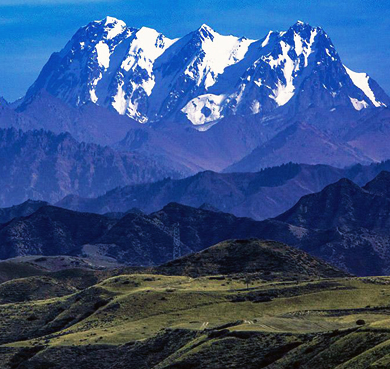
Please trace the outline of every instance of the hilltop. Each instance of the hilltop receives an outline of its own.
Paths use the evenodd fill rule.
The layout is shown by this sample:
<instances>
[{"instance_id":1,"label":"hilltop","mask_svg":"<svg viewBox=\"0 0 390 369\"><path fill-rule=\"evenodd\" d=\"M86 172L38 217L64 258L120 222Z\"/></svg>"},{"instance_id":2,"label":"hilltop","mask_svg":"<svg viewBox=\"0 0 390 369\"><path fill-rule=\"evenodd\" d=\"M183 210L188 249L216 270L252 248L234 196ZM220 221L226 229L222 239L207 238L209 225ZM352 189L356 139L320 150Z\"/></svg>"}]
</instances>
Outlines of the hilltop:
<instances>
[{"instance_id":1,"label":"hilltop","mask_svg":"<svg viewBox=\"0 0 390 369\"><path fill-rule=\"evenodd\" d=\"M255 239L247 240L230 240L222 242L198 253L193 254L171 261L156 268L156 271L161 274L174 275L187 275L193 277L198 277L210 275L228 275L240 273L253 273L257 274L257 278L269 280L276 280L283 279L290 280L294 279L323 278L332 278L343 277L348 274L337 269L324 262L314 258L299 250L274 241L262 241Z\"/></svg>"}]
</instances>

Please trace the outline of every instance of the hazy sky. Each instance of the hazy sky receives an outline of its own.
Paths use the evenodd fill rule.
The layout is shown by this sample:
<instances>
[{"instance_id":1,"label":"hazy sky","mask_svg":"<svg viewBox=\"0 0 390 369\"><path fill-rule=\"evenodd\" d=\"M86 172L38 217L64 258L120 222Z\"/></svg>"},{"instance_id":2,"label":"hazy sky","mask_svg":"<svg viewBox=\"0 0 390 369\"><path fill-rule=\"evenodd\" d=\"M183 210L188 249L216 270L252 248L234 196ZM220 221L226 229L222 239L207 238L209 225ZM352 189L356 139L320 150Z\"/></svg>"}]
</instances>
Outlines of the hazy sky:
<instances>
[{"instance_id":1,"label":"hazy sky","mask_svg":"<svg viewBox=\"0 0 390 369\"><path fill-rule=\"evenodd\" d=\"M124 20L129 26L140 27L145 25L156 29L171 38L181 36L197 28L204 22L222 34L231 34L257 39L265 36L268 30L285 30L299 19L316 26L322 26L330 36L344 63L350 68L357 71L366 71L390 94L390 0L329 0L325 1L269 0L248 1L222 0L109 0L0 0L0 95L11 101L23 95L28 87L32 84L52 52L59 51L72 36L78 28L94 20L101 19L108 15Z\"/></svg>"}]
</instances>

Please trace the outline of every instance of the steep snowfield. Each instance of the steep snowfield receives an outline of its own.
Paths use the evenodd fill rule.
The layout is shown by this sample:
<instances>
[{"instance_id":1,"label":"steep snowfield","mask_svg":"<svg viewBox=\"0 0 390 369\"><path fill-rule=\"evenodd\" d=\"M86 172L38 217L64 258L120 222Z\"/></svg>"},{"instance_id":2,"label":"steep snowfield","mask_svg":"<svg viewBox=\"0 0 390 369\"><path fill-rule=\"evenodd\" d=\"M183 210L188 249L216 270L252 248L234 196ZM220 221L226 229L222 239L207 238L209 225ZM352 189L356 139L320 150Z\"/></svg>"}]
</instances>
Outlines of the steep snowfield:
<instances>
[{"instance_id":1,"label":"steep snowfield","mask_svg":"<svg viewBox=\"0 0 390 369\"><path fill-rule=\"evenodd\" d=\"M354 72L346 67L344 65L345 69L355 85L356 86L361 90L363 91L366 96L372 103L375 107L386 106L383 102L377 100L374 93L369 84L370 78L366 73L360 73ZM366 103L364 107L365 107L369 106ZM354 104L355 108L357 107Z\"/></svg>"},{"instance_id":2,"label":"steep snowfield","mask_svg":"<svg viewBox=\"0 0 390 369\"><path fill-rule=\"evenodd\" d=\"M103 20L93 22L80 29L60 53L54 53L27 94L26 99L43 89L70 104L78 106L90 102L113 109L122 115L126 115L141 123L152 122L167 118L181 119L185 117L194 125L207 127L228 115L243 115L264 114L297 100L302 109L315 104L324 104L329 110L341 105L357 110L388 105L388 97L376 90L380 87L371 81L367 74L353 72L343 65L329 37L320 27L314 27L299 21L283 33L270 31L262 40L251 40L246 38L220 35L206 24L180 39L170 39L153 29L145 27L138 29L128 27L124 22L108 16ZM379 100L378 96L384 97L386 101Z\"/></svg>"}]
</instances>

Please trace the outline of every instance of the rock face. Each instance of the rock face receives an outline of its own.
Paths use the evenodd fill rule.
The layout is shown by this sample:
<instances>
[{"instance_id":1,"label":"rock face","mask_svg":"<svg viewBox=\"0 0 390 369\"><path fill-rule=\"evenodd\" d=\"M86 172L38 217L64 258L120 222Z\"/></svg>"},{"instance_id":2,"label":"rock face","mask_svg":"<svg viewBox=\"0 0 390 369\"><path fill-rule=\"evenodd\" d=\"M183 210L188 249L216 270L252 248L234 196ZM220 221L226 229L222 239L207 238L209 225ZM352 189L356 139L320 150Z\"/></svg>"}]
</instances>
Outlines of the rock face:
<instances>
[{"instance_id":1,"label":"rock face","mask_svg":"<svg viewBox=\"0 0 390 369\"><path fill-rule=\"evenodd\" d=\"M84 211L100 213L113 212L125 212L134 207L138 208L147 213L157 211L171 202L175 202L194 207L200 207L205 204L221 211L233 214L237 216L246 216L258 220L274 217L291 208L302 196L320 191L326 186L346 177L362 186L373 178L384 169L390 170L390 162L385 162L381 164L368 166L356 166L346 169L340 169L324 165L308 165L288 164L277 167L265 169L257 173L227 173L203 172L187 178L178 180L168 179L150 184L128 186L110 191L104 195L97 198L82 198L71 195L58 202L58 206L78 211Z\"/></svg>"},{"instance_id":2,"label":"rock face","mask_svg":"<svg viewBox=\"0 0 390 369\"><path fill-rule=\"evenodd\" d=\"M51 132L41 130L24 132L13 129L0 129L0 155L2 159L2 164L0 170L0 205L9 206L20 203L28 199L43 200L51 202L56 202L68 194L77 193L84 196L99 195L112 188L128 184L148 182L170 176L177 177L178 173L165 167L159 163L140 154L120 153L108 147L104 147L93 144L80 143L75 140L67 133L57 135Z\"/></svg>"},{"instance_id":3,"label":"rock face","mask_svg":"<svg viewBox=\"0 0 390 369\"><path fill-rule=\"evenodd\" d=\"M113 109L142 123L169 117L185 117L194 125L205 125L230 115L263 115L285 105L296 111L304 110L313 105L329 108L347 106L358 111L371 107L388 106L390 99L376 83L364 73L355 73L344 66L330 39L323 29L298 22L284 32L271 32L262 40L250 40L243 37L223 36L206 25L179 39L170 39L155 30L145 27L138 29L129 27L122 21L108 17L79 29L62 51L53 54L36 81L27 92L27 100L43 89L67 103L77 107L90 102Z\"/></svg>"},{"instance_id":4,"label":"rock face","mask_svg":"<svg viewBox=\"0 0 390 369\"><path fill-rule=\"evenodd\" d=\"M158 273L173 275L187 275L192 277L196 277L210 275L221 275L241 273L259 273L262 275L267 275L271 278L282 276L287 279L304 277L305 278L318 277L331 278L344 277L346 274L324 262L320 261L297 249L292 248L280 243L272 241L262 241L254 239L247 240L231 240L225 241L200 252L172 261L157 268Z\"/></svg>"}]
</instances>

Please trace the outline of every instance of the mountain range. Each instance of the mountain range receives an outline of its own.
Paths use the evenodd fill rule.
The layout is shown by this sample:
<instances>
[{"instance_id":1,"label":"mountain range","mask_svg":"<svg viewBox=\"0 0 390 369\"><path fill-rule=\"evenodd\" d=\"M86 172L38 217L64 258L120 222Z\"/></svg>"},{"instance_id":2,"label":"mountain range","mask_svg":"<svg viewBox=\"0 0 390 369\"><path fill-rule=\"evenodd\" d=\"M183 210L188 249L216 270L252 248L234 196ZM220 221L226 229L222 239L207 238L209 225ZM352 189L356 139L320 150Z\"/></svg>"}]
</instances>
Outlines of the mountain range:
<instances>
[{"instance_id":1,"label":"mountain range","mask_svg":"<svg viewBox=\"0 0 390 369\"><path fill-rule=\"evenodd\" d=\"M381 171L390 170L390 161L374 164L368 166L356 165L349 168L342 169L324 165L311 165L290 163L277 167L267 168L255 173L218 173L209 171L200 173L183 179L165 179L161 181L146 184L126 186L109 191L105 194L96 198L84 198L71 194L55 204L67 209L85 212L91 212L103 214L109 212L125 212L132 208L137 208L146 213L157 211L171 202L175 202L194 207L208 208L233 214L240 217L250 217L257 220L261 220L274 217L291 208L302 196L320 191L325 187L343 178L348 178L360 185L364 185L378 175Z\"/></svg>"},{"instance_id":2,"label":"mountain range","mask_svg":"<svg viewBox=\"0 0 390 369\"><path fill-rule=\"evenodd\" d=\"M168 177L179 178L180 174L151 158L145 157L141 154L116 151L109 147L105 147L90 143L81 143L77 141L68 133L55 134L45 130L23 131L10 128L0 130L0 154L1 158L0 175L0 206L10 206L24 201L28 199L43 200L50 202L56 202L71 193L77 193L83 196L100 195L113 188L133 183L144 183Z\"/></svg>"},{"instance_id":3,"label":"mountain range","mask_svg":"<svg viewBox=\"0 0 390 369\"><path fill-rule=\"evenodd\" d=\"M291 161L302 164L325 164L343 168L357 163L366 164L389 159L389 109L390 99L378 84L366 74L353 72L344 65L330 38L322 28L299 22L282 32L272 31L259 40L252 40L242 37L221 35L205 24L184 37L171 39L152 29L145 27L138 29L130 27L118 19L108 17L80 28L60 52L54 53L24 97L16 102L0 104L0 128L13 127L25 131L43 128L57 134L68 132L78 141L111 146L114 150L135 153L156 161L184 177L205 170L233 172L254 172L267 167L278 166Z\"/></svg>"},{"instance_id":4,"label":"mountain range","mask_svg":"<svg viewBox=\"0 0 390 369\"><path fill-rule=\"evenodd\" d=\"M387 253L378 247L387 248L387 235L384 224L364 223L361 204L377 203L372 217L387 216L385 183L360 188L389 167L390 99L378 84L366 74L353 72L344 65L330 38L322 28L299 22L282 32L271 31L260 40L221 35L205 24L182 38L171 39L147 27L137 29L109 16L80 28L62 50L53 54L23 98L13 103L0 100L1 206L10 206L30 199L44 201L78 211L74 212L44 204L30 207L19 217L4 223L0 231L2 258L33 253L100 254L128 264L155 265L172 259L173 227L180 222L184 253L196 252L228 238L270 238L301 248L355 274L387 272ZM92 229L87 236L73 221L73 217ZM4 210L4 220L16 212ZM325 218L324 222L315 214L318 209ZM318 220L318 224L307 221L306 216ZM365 256L352 262L355 253ZM53 241L59 250L51 249ZM300 210L310 208L310 214Z\"/></svg>"},{"instance_id":5,"label":"mountain range","mask_svg":"<svg viewBox=\"0 0 390 369\"><path fill-rule=\"evenodd\" d=\"M361 275L381 275L389 273L390 257L390 235L389 231L390 213L390 202L388 188L390 188L390 172L382 172L362 188L345 177L317 193L304 196L289 210L275 218L261 221L236 216L205 207L195 208L175 203L170 203L160 210L149 215L132 211L125 214L118 213L102 215L72 211L57 207L43 205L29 215L18 217L0 226L0 259L28 255L71 255L89 258L103 257L129 265L159 265L174 258L175 231L175 227L180 233L179 254L184 255L199 251L225 240L254 238L278 241L302 250L352 274ZM21 215L25 214L25 203L20 206ZM18 208L13 208L13 214L17 216Z\"/></svg>"},{"instance_id":6,"label":"mountain range","mask_svg":"<svg viewBox=\"0 0 390 369\"><path fill-rule=\"evenodd\" d=\"M221 34L205 24L186 35L174 39L148 27L134 28L111 16L82 26L60 51L54 52L24 96L12 103L0 97L0 365L12 368L182 368L390 368L389 294L390 290L390 230L390 97L368 74L348 69L325 30L299 21L284 31L271 31L260 40Z\"/></svg>"},{"instance_id":7,"label":"mountain range","mask_svg":"<svg viewBox=\"0 0 390 369\"><path fill-rule=\"evenodd\" d=\"M321 27L314 27L299 21L285 32L270 32L261 40L251 40L244 37L222 36L205 24L198 29L181 38L171 39L157 31L146 27L138 29L129 27L122 21L108 17L79 29L63 49L58 53L54 53L25 97L25 101L43 89L73 106L80 106L90 102L116 110L119 114L128 116L141 123L183 115L194 125L203 125L214 122L228 115L238 115L264 114L287 104L299 111L319 101L322 106L350 106L355 110L389 105L390 100L377 83L364 73L356 73L344 66L329 37Z\"/></svg>"}]
</instances>

